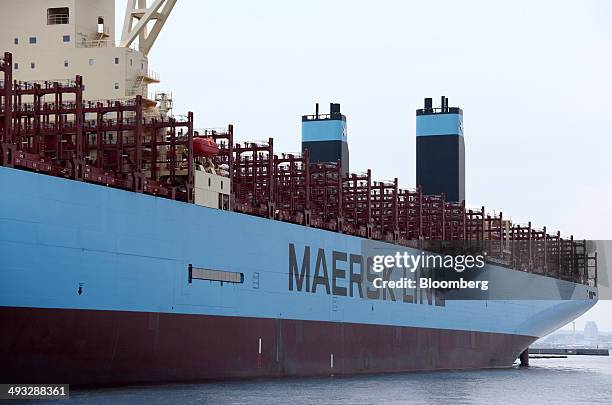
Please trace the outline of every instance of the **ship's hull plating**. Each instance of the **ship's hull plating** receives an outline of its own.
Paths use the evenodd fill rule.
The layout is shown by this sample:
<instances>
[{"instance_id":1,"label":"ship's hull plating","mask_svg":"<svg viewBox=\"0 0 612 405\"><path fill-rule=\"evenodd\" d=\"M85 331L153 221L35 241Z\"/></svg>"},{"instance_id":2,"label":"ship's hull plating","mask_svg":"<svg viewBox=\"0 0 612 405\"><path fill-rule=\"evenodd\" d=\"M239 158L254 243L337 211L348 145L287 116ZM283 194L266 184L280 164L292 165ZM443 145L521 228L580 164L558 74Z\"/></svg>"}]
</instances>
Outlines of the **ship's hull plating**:
<instances>
[{"instance_id":1,"label":"ship's hull plating","mask_svg":"<svg viewBox=\"0 0 612 405\"><path fill-rule=\"evenodd\" d=\"M484 368L510 366L519 354L534 340L576 318L595 304L591 287L490 265L484 274L508 291L533 289L547 300L469 300L440 302L425 291L373 291L365 266L353 266L353 259L398 248L393 245L246 215L211 209L135 193L0 167L0 339L0 381L18 383L113 384L117 383L268 376L319 375L423 370ZM241 273L241 283L223 283L189 278L188 266ZM299 280L298 272L310 263L310 277Z\"/></svg>"},{"instance_id":2,"label":"ship's hull plating","mask_svg":"<svg viewBox=\"0 0 612 405\"><path fill-rule=\"evenodd\" d=\"M14 308L3 308L0 312L0 322L4 327L0 340L2 366L0 380L9 383L25 383L118 384L140 382L235 378L321 375L502 367L508 366L535 338L526 336L453 330L294 320L132 312Z\"/></svg>"}]
</instances>

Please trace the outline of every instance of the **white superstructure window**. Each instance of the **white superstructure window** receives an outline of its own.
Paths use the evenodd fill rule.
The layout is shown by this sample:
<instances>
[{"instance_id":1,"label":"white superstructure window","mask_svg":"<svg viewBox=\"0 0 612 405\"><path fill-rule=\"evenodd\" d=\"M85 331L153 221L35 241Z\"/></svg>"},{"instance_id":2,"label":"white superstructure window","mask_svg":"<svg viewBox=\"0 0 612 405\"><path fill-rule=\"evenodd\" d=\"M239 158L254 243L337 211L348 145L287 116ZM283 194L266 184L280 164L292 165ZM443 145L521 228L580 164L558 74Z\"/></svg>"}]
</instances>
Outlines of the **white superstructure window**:
<instances>
[{"instance_id":1,"label":"white superstructure window","mask_svg":"<svg viewBox=\"0 0 612 405\"><path fill-rule=\"evenodd\" d=\"M64 67L68 67L69 65L69 61L68 60L64 60Z\"/></svg>"},{"instance_id":2,"label":"white superstructure window","mask_svg":"<svg viewBox=\"0 0 612 405\"><path fill-rule=\"evenodd\" d=\"M95 59L89 59L89 65L92 66L95 64Z\"/></svg>"},{"instance_id":3,"label":"white superstructure window","mask_svg":"<svg viewBox=\"0 0 612 405\"><path fill-rule=\"evenodd\" d=\"M64 43L70 42L70 35L63 35L63 38L62 39Z\"/></svg>"},{"instance_id":4,"label":"white superstructure window","mask_svg":"<svg viewBox=\"0 0 612 405\"><path fill-rule=\"evenodd\" d=\"M36 44L37 42L37 38L35 37L29 37L29 43L32 44Z\"/></svg>"},{"instance_id":5,"label":"white superstructure window","mask_svg":"<svg viewBox=\"0 0 612 405\"><path fill-rule=\"evenodd\" d=\"M119 59L120 58L116 57L114 58L114 62L116 65L119 64Z\"/></svg>"},{"instance_id":6,"label":"white superstructure window","mask_svg":"<svg viewBox=\"0 0 612 405\"><path fill-rule=\"evenodd\" d=\"M14 44L17 45L19 44L19 39L18 38L14 38Z\"/></svg>"},{"instance_id":7,"label":"white superstructure window","mask_svg":"<svg viewBox=\"0 0 612 405\"><path fill-rule=\"evenodd\" d=\"M31 65L31 69L35 69L35 62L31 62L30 67Z\"/></svg>"},{"instance_id":8,"label":"white superstructure window","mask_svg":"<svg viewBox=\"0 0 612 405\"><path fill-rule=\"evenodd\" d=\"M120 83L116 82L114 84L114 89L117 90L119 89L119 84Z\"/></svg>"},{"instance_id":9,"label":"white superstructure window","mask_svg":"<svg viewBox=\"0 0 612 405\"><path fill-rule=\"evenodd\" d=\"M19 65L16 61L14 64L14 70L18 70L19 66Z\"/></svg>"},{"instance_id":10,"label":"white superstructure window","mask_svg":"<svg viewBox=\"0 0 612 405\"><path fill-rule=\"evenodd\" d=\"M69 24L69 7L60 7L58 8L47 8L47 25Z\"/></svg>"}]
</instances>

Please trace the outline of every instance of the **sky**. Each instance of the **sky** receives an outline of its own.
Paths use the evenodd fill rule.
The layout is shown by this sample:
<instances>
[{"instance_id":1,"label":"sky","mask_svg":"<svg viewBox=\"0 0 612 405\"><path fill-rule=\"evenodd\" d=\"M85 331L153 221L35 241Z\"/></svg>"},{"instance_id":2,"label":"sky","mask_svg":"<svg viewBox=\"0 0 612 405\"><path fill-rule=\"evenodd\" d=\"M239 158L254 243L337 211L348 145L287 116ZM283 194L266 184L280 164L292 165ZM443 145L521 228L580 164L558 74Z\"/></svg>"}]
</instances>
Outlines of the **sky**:
<instances>
[{"instance_id":1,"label":"sky","mask_svg":"<svg viewBox=\"0 0 612 405\"><path fill-rule=\"evenodd\" d=\"M612 62L612 2L605 0L545 1L401 1L311 0L305 1L179 0L149 56L149 68L161 74L159 89L173 92L175 114L193 111L198 128L224 127L233 123L237 141L275 138L275 152L296 152L300 150L301 115L313 113L316 101L326 113L330 102L338 102L347 117L351 172L371 168L377 181L398 178L401 187L415 187L415 110L423 105L423 97L432 97L437 104L442 94L450 98L449 105L463 107L466 154L466 204L502 213L517 223L532 221L534 226L586 239L612 239ZM580 330L589 319L598 322L600 330L612 330L612 301L602 302L575 323ZM116 2L118 35L125 9L125 0Z\"/></svg>"}]
</instances>

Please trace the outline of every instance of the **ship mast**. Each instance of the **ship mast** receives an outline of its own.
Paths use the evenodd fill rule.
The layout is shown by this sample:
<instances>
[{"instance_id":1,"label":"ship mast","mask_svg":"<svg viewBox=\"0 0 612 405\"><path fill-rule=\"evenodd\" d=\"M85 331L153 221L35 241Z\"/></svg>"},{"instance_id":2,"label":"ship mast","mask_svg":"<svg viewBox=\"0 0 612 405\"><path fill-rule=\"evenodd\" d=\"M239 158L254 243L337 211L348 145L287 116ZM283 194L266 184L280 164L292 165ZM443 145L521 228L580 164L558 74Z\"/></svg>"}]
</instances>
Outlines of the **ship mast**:
<instances>
[{"instance_id":1,"label":"ship mast","mask_svg":"<svg viewBox=\"0 0 612 405\"><path fill-rule=\"evenodd\" d=\"M177 0L154 0L150 6L147 6L147 0L128 0L120 44L119 47L128 47L138 38L140 51L147 56L161 30L174 6ZM153 23L149 30L149 22Z\"/></svg>"}]
</instances>

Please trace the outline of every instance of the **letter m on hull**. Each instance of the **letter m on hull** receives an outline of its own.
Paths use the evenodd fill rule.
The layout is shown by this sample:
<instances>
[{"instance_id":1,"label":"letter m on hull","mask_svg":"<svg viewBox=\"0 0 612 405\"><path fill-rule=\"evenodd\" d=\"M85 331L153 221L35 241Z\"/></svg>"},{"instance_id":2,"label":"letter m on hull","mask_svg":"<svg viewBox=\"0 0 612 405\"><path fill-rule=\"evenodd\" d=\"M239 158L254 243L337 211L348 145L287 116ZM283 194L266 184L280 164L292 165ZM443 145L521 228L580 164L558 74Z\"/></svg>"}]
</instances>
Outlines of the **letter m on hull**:
<instances>
[{"instance_id":1,"label":"letter m on hull","mask_svg":"<svg viewBox=\"0 0 612 405\"><path fill-rule=\"evenodd\" d=\"M298 291L303 291L305 281L305 291L310 292L310 246L305 246L301 266L299 267L296 255L295 246L292 242L289 246L289 264L288 268L289 286L290 291L294 291L294 281Z\"/></svg>"}]
</instances>

